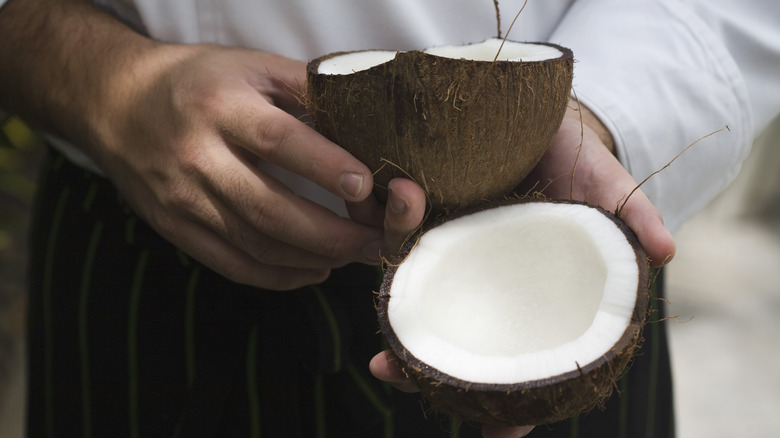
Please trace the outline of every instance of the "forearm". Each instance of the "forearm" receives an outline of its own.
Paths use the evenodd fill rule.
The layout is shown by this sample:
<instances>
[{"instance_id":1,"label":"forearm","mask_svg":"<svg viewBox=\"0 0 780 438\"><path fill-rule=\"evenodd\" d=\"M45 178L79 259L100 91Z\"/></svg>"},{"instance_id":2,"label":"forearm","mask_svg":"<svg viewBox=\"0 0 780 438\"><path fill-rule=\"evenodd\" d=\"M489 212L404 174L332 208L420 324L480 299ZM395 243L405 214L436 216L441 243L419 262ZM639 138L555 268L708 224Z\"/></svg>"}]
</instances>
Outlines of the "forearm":
<instances>
[{"instance_id":1,"label":"forearm","mask_svg":"<svg viewBox=\"0 0 780 438\"><path fill-rule=\"evenodd\" d=\"M148 55L158 46L154 42L134 32L88 2L76 0L10 0L0 11L0 65L6 66L0 70L0 107L17 114L36 127L89 147L94 141L100 122L115 103L126 102L133 91L133 79L146 75L154 66L153 57Z\"/></svg>"}]
</instances>

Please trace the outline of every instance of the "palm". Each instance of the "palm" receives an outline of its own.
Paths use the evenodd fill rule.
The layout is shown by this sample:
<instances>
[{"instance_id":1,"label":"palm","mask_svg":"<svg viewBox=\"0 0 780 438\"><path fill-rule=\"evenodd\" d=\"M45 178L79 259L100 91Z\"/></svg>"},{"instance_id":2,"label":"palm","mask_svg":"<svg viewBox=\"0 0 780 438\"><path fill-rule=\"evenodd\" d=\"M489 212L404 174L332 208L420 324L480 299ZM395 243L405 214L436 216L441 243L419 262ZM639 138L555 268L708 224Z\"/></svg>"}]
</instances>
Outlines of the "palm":
<instances>
[{"instance_id":1,"label":"palm","mask_svg":"<svg viewBox=\"0 0 780 438\"><path fill-rule=\"evenodd\" d=\"M577 200L600 206L612 212L619 211L619 215L637 234L650 259L653 266L658 267L670 261L674 254L674 243L671 235L664 227L660 214L641 190L635 190L637 183L593 131L581 123L576 112L569 112L565 118L548 151L534 171L526 179L520 189L530 194L539 193L549 198Z\"/></svg>"}]
</instances>

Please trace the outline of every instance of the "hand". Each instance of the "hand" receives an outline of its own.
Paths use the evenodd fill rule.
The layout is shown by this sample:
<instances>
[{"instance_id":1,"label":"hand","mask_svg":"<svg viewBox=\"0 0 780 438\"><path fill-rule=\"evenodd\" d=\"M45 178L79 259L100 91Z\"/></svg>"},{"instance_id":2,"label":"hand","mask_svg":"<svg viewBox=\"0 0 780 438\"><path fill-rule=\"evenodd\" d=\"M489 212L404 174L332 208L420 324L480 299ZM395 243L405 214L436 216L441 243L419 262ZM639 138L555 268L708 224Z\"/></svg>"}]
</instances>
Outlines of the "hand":
<instances>
[{"instance_id":1,"label":"hand","mask_svg":"<svg viewBox=\"0 0 780 438\"><path fill-rule=\"evenodd\" d=\"M9 2L0 15L5 38L0 43L0 64L15 66L0 70L0 103L41 129L68 139L93 158L138 213L166 239L206 265L234 281L275 289L287 289L324 280L330 269L350 262L379 263L381 247L387 254L397 243L386 246L382 220L361 223L340 217L317 204L302 199L255 165L264 160L310 180L344 200L358 204L367 217L384 217L384 208L371 200L372 176L368 169L348 153L281 109L298 106L305 80L305 63L255 51L204 45L164 45L139 35L89 2L78 1L30 0ZM403 214L388 210L387 222L390 241L417 214L418 206L410 204ZM415 187L400 182L398 198L413 203Z\"/></svg>"},{"instance_id":2,"label":"hand","mask_svg":"<svg viewBox=\"0 0 780 438\"><path fill-rule=\"evenodd\" d=\"M675 252L674 239L665 227L660 213L640 189L631 194L638 184L620 163L611 151L612 139L608 132L596 117L583 105L580 112L576 102L570 102L560 129L555 136L547 153L520 189L521 193L538 191L550 198L574 199L598 205L614 213L620 207L620 216L637 235L648 256L653 267L659 267L671 261ZM577 159L579 143L583 146Z\"/></svg>"},{"instance_id":3,"label":"hand","mask_svg":"<svg viewBox=\"0 0 780 438\"><path fill-rule=\"evenodd\" d=\"M548 197L581 200L600 205L613 212L625 202L620 215L637 234L653 265L657 267L669 262L674 255L675 248L673 238L663 225L661 215L640 189L625 200L637 184L615 157L610 148L612 139L601 123L583 106L581 112L576 110L576 103L572 103L566 113L560 129L554 138L549 150L521 188L521 193L537 191ZM405 375L393 360L390 351L383 351L374 357L368 366L375 377L391 384L399 390L406 392L420 391L415 384ZM483 427L483 436L493 438L526 436L534 426L513 427L487 426ZM583 146L577 158L580 141Z\"/></svg>"},{"instance_id":4,"label":"hand","mask_svg":"<svg viewBox=\"0 0 780 438\"><path fill-rule=\"evenodd\" d=\"M384 228L384 243L381 253L383 259L393 262L399 250L419 230L426 212L426 200L425 193L419 185L408 179L396 178L388 183L388 196L386 205L381 204L372 196L361 202L353 203L347 203L347 209L352 219L360 223L378 228Z\"/></svg>"},{"instance_id":5,"label":"hand","mask_svg":"<svg viewBox=\"0 0 780 438\"><path fill-rule=\"evenodd\" d=\"M324 280L331 269L350 262L379 263L380 248L384 246L382 223L351 221L294 194L276 180L257 169L256 162L262 159L310 179L334 194L378 215L385 211L371 197L372 175L362 163L280 108L295 106L306 76L303 63L264 53L210 46L162 47L175 62L156 72L151 81L136 88L140 90L111 109L111 117L97 127L100 147L92 148L93 155L132 205L161 235L203 263L235 281L276 289L287 289ZM388 214L392 234L397 214Z\"/></svg>"}]
</instances>

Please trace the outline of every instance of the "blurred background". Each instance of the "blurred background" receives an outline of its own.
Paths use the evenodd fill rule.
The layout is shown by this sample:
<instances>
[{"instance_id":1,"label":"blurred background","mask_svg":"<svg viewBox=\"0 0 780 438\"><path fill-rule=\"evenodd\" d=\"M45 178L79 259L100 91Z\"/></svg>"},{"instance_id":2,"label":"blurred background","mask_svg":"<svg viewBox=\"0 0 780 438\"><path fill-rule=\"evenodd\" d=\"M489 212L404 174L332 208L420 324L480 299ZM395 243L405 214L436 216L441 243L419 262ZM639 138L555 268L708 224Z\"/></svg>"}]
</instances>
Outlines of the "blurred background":
<instances>
[{"instance_id":1,"label":"blurred background","mask_svg":"<svg viewBox=\"0 0 780 438\"><path fill-rule=\"evenodd\" d=\"M668 269L668 313L679 318L667 322L670 333L678 422L678 437L685 438L721 437L771 438L780 436L780 120L776 120L758 141L739 176L724 193L676 233L678 253Z\"/></svg>"},{"instance_id":2,"label":"blurred background","mask_svg":"<svg viewBox=\"0 0 780 438\"><path fill-rule=\"evenodd\" d=\"M676 233L678 252L667 272L668 314L677 317L663 322L669 327L676 394L678 436L682 438L703 438L737 436L743 438L774 438L780 435L780 123L778 119L757 144L739 176L724 193ZM0 287L0 438L21 438L24 410L24 339L26 234L36 175L44 150L34 135L18 120L0 115Z\"/></svg>"},{"instance_id":3,"label":"blurred background","mask_svg":"<svg viewBox=\"0 0 780 438\"><path fill-rule=\"evenodd\" d=\"M0 438L22 438L22 420L24 413L24 388L25 384L24 361L25 283L26 238L37 173L45 150L38 138L17 118L7 118L0 110Z\"/></svg>"}]
</instances>

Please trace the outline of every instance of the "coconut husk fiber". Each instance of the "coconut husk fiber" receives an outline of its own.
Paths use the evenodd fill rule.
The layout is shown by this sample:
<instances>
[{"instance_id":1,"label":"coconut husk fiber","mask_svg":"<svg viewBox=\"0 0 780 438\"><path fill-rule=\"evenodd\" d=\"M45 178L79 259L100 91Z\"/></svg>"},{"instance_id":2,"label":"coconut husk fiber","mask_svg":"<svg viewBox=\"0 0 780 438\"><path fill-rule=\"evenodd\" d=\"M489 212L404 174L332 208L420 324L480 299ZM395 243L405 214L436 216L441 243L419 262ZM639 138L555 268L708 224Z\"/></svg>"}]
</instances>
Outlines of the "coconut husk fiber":
<instances>
[{"instance_id":1,"label":"coconut husk fiber","mask_svg":"<svg viewBox=\"0 0 780 438\"><path fill-rule=\"evenodd\" d=\"M352 74L340 75L319 74L318 67L323 61L345 53L334 53L311 61L308 66L307 104L316 129L325 136L351 153L375 172L375 192L380 199L386 199L386 184L394 177L408 177L420 184L427 194L432 218L449 214L486 200L497 199L513 191L542 158L560 124L569 98L573 71L573 55L569 49L555 45L564 54L559 58L541 61L475 61L442 57L419 51L398 52L393 60Z\"/></svg>"}]
</instances>

